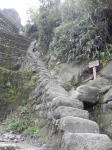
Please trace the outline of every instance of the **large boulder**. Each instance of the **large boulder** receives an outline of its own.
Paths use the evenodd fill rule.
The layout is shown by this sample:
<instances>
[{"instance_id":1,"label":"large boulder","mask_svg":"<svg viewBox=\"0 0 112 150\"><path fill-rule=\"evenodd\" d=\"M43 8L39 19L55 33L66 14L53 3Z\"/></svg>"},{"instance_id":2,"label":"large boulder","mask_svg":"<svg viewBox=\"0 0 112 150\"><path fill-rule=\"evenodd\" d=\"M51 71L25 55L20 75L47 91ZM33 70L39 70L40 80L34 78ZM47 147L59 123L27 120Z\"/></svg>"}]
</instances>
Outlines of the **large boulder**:
<instances>
[{"instance_id":1,"label":"large boulder","mask_svg":"<svg viewBox=\"0 0 112 150\"><path fill-rule=\"evenodd\" d=\"M112 61L106 65L101 71L101 74L105 77L109 79L112 79Z\"/></svg>"},{"instance_id":2,"label":"large boulder","mask_svg":"<svg viewBox=\"0 0 112 150\"><path fill-rule=\"evenodd\" d=\"M74 100L67 97L61 96L59 96L55 98L52 100L52 108L55 109L60 106L66 106L76 108L83 109L83 103L78 100Z\"/></svg>"},{"instance_id":3,"label":"large boulder","mask_svg":"<svg viewBox=\"0 0 112 150\"><path fill-rule=\"evenodd\" d=\"M75 108L71 107L61 106L57 108L54 112L54 117L57 119L59 119L63 117L71 116L75 117L79 117L87 119L89 119L89 115L88 111Z\"/></svg>"},{"instance_id":4,"label":"large boulder","mask_svg":"<svg viewBox=\"0 0 112 150\"><path fill-rule=\"evenodd\" d=\"M64 132L79 133L99 133L99 128L98 124L93 121L89 121L91 120L81 118L68 116L69 117L64 117L60 119L59 128L60 131Z\"/></svg>"},{"instance_id":5,"label":"large boulder","mask_svg":"<svg viewBox=\"0 0 112 150\"><path fill-rule=\"evenodd\" d=\"M71 98L78 99L83 102L96 103L98 101L98 97L99 89L98 88L87 85L81 85L83 86L79 86L76 90L77 91L73 91L71 96L73 97Z\"/></svg>"},{"instance_id":6,"label":"large boulder","mask_svg":"<svg viewBox=\"0 0 112 150\"><path fill-rule=\"evenodd\" d=\"M62 150L112 150L112 142L108 137L107 135L95 134L82 133L84 134L80 133L75 134L71 133L68 133L64 135L62 141Z\"/></svg>"},{"instance_id":7,"label":"large boulder","mask_svg":"<svg viewBox=\"0 0 112 150\"><path fill-rule=\"evenodd\" d=\"M110 83L108 80L102 77L99 77L94 80L90 80L87 84L88 85L100 88L104 87L103 88L105 87L103 86L108 86Z\"/></svg>"}]
</instances>

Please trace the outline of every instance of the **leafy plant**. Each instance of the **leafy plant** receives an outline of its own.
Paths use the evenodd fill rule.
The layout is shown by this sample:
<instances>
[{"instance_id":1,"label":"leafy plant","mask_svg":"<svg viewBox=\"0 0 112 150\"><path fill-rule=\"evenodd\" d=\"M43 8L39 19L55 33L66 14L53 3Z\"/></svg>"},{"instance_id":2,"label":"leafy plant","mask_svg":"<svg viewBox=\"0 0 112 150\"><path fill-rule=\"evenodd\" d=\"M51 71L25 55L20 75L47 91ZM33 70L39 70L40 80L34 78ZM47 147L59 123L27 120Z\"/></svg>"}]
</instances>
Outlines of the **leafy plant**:
<instances>
[{"instance_id":1,"label":"leafy plant","mask_svg":"<svg viewBox=\"0 0 112 150\"><path fill-rule=\"evenodd\" d=\"M19 133L26 129L27 127L28 129L29 124L27 120L21 120L23 119L16 117L11 118L6 120L6 125L8 126L8 130L15 132L19 132Z\"/></svg>"},{"instance_id":2,"label":"leafy plant","mask_svg":"<svg viewBox=\"0 0 112 150\"><path fill-rule=\"evenodd\" d=\"M65 90L70 91L72 89L73 85L71 82L65 82L64 85Z\"/></svg>"},{"instance_id":3,"label":"leafy plant","mask_svg":"<svg viewBox=\"0 0 112 150\"><path fill-rule=\"evenodd\" d=\"M28 89L34 87L34 86L36 83L37 79L37 75L35 75L31 76L31 79L24 84L24 89Z\"/></svg>"},{"instance_id":4,"label":"leafy plant","mask_svg":"<svg viewBox=\"0 0 112 150\"><path fill-rule=\"evenodd\" d=\"M30 126L22 133L25 135L31 135L29 136L34 135L40 136L40 129L36 126Z\"/></svg>"}]
</instances>

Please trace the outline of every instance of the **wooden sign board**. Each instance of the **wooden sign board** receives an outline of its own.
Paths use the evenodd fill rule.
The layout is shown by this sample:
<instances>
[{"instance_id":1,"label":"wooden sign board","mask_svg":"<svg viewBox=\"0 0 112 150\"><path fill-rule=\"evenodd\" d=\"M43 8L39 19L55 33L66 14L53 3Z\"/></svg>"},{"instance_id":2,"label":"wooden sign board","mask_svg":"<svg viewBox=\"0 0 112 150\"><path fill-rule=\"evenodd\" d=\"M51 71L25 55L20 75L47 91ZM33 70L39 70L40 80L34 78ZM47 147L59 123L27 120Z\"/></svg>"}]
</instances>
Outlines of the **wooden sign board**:
<instances>
[{"instance_id":1,"label":"wooden sign board","mask_svg":"<svg viewBox=\"0 0 112 150\"><path fill-rule=\"evenodd\" d=\"M94 67L99 66L99 60L95 60L97 61L93 61L89 63L89 68L93 68Z\"/></svg>"}]
</instances>

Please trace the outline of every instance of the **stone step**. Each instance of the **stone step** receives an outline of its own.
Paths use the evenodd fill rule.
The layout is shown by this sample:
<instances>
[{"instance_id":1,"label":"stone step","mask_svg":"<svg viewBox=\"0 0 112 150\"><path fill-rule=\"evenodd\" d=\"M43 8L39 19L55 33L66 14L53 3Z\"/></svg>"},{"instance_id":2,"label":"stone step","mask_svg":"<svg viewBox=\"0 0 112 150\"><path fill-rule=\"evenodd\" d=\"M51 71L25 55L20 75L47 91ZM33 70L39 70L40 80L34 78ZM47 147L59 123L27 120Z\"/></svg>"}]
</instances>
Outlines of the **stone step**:
<instances>
[{"instance_id":1,"label":"stone step","mask_svg":"<svg viewBox=\"0 0 112 150\"><path fill-rule=\"evenodd\" d=\"M55 98L52 100L52 108L55 109L59 107L60 106L66 106L76 108L83 109L83 103L78 100L75 100L73 101L69 98L65 96L59 96Z\"/></svg>"},{"instance_id":2,"label":"stone step","mask_svg":"<svg viewBox=\"0 0 112 150\"><path fill-rule=\"evenodd\" d=\"M71 133L68 133L64 134L64 135L62 139L62 146L61 150L112 150L112 142L107 135L101 134L85 133L75 133L77 134Z\"/></svg>"},{"instance_id":3,"label":"stone step","mask_svg":"<svg viewBox=\"0 0 112 150\"><path fill-rule=\"evenodd\" d=\"M51 150L53 149L49 146L50 147L44 146L41 147L33 146L29 144L23 143L25 144L21 143L12 143L4 142L0 142L0 150Z\"/></svg>"},{"instance_id":4,"label":"stone step","mask_svg":"<svg viewBox=\"0 0 112 150\"><path fill-rule=\"evenodd\" d=\"M54 110L54 115L55 119L60 119L60 118L69 116L78 117L82 118L89 119L89 115L88 111L76 108L63 106L59 106L58 108Z\"/></svg>"},{"instance_id":5,"label":"stone step","mask_svg":"<svg viewBox=\"0 0 112 150\"><path fill-rule=\"evenodd\" d=\"M60 131L64 132L79 133L99 133L99 127L97 123L93 121L89 121L91 120L76 117L66 116L68 117L64 117L60 119L59 127Z\"/></svg>"},{"instance_id":6,"label":"stone step","mask_svg":"<svg viewBox=\"0 0 112 150\"><path fill-rule=\"evenodd\" d=\"M20 150L20 148L15 144L3 143L5 142L1 143L3 142L0 142L0 150Z\"/></svg>"}]
</instances>

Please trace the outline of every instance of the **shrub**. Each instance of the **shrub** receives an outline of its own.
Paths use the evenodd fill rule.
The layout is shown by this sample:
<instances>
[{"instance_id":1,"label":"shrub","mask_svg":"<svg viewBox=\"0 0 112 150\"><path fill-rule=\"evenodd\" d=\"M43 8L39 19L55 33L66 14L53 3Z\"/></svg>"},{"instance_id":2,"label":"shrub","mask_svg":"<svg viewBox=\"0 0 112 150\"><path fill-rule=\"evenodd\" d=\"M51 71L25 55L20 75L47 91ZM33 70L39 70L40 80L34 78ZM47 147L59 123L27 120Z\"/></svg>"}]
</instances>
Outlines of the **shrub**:
<instances>
[{"instance_id":1,"label":"shrub","mask_svg":"<svg viewBox=\"0 0 112 150\"><path fill-rule=\"evenodd\" d=\"M18 117L14 117L6 120L6 125L8 126L8 130L15 132L19 132L19 133L26 129L27 127L28 129L29 124L27 120L22 120L22 119Z\"/></svg>"}]
</instances>

